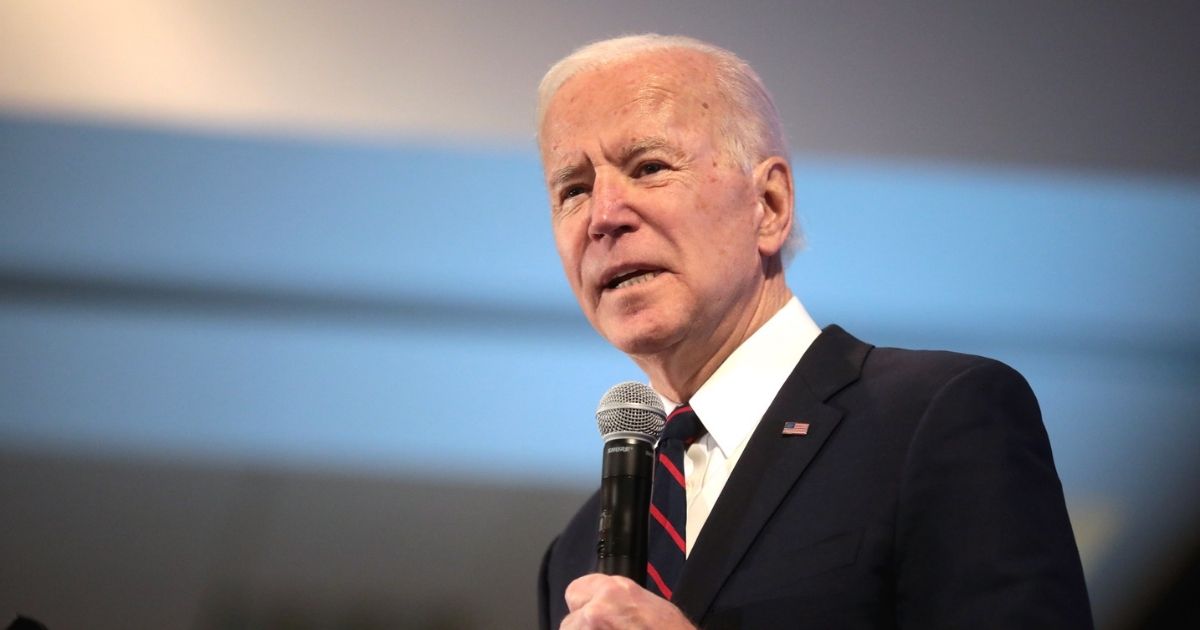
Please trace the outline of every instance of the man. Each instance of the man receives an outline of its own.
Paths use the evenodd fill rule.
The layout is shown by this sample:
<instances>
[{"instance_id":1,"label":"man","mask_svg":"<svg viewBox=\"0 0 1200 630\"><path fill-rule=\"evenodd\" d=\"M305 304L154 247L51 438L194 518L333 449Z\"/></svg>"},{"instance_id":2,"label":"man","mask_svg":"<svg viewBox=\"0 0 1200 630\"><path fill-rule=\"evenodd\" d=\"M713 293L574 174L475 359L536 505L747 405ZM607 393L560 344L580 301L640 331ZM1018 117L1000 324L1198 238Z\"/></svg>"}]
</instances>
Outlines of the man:
<instances>
[{"instance_id":1,"label":"man","mask_svg":"<svg viewBox=\"0 0 1200 630\"><path fill-rule=\"evenodd\" d=\"M670 409L687 402L707 432L686 449L686 532L676 537L687 558L677 582L642 585L621 577L594 574L599 500L594 495L546 552L540 583L541 625L580 628L798 627L829 628L1090 627L1090 614L1079 560L1037 404L1023 378L1004 365L981 357L871 347L833 325L821 332L789 290L784 279L784 251L794 246L792 173L774 105L755 73L732 54L691 39L651 35L620 38L584 47L549 70L539 92L539 144L551 202L554 237L570 286L592 326L641 368Z\"/></svg>"}]
</instances>

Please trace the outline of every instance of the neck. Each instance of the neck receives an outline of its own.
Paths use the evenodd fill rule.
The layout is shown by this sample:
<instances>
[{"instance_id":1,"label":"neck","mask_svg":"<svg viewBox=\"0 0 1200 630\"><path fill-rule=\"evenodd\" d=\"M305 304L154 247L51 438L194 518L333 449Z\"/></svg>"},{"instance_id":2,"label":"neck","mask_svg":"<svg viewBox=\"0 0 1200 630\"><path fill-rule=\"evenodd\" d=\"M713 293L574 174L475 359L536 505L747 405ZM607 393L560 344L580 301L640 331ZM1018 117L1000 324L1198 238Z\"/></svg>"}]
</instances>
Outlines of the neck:
<instances>
[{"instance_id":1,"label":"neck","mask_svg":"<svg viewBox=\"0 0 1200 630\"><path fill-rule=\"evenodd\" d=\"M732 353L785 305L793 297L781 274L768 278L756 300L725 319L715 334L650 355L636 355L631 357L649 378L653 389L675 401L687 402Z\"/></svg>"}]
</instances>

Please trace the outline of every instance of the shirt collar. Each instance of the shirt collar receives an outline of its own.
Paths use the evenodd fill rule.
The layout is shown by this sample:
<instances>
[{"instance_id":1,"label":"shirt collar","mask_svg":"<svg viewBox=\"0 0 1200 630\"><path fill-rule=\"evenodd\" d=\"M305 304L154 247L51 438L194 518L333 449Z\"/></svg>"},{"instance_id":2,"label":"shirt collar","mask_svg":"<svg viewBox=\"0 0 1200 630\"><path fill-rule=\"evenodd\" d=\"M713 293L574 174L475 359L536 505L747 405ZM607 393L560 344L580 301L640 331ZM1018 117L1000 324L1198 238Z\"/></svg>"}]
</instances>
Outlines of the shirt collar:
<instances>
[{"instance_id":1,"label":"shirt collar","mask_svg":"<svg viewBox=\"0 0 1200 630\"><path fill-rule=\"evenodd\" d=\"M737 348L691 398L690 404L718 447L727 457L746 441L805 352L821 331L796 297L792 297L785 305ZM670 410L679 404L660 394L666 409Z\"/></svg>"}]
</instances>

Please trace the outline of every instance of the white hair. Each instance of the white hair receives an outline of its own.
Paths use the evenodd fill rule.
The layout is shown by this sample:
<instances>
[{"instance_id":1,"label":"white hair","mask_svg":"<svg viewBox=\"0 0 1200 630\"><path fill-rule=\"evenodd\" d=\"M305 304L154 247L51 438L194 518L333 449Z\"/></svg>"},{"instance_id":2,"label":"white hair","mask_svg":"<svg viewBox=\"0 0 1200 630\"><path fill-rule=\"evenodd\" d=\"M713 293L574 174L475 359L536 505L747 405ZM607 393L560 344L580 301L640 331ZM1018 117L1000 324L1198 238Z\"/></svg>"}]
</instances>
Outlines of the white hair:
<instances>
[{"instance_id":1,"label":"white hair","mask_svg":"<svg viewBox=\"0 0 1200 630\"><path fill-rule=\"evenodd\" d=\"M762 80L749 64L730 51L687 36L670 36L648 33L597 41L579 48L553 65L539 83L536 120L539 138L550 101L565 82L577 74L634 58L652 52L670 50L689 50L704 54L713 62L715 87L729 109L718 130L726 152L748 174L758 162L769 157L778 156L790 161L780 118L771 96ZM783 260L785 265L802 245L803 239L797 221L793 217L792 229L783 248Z\"/></svg>"}]
</instances>

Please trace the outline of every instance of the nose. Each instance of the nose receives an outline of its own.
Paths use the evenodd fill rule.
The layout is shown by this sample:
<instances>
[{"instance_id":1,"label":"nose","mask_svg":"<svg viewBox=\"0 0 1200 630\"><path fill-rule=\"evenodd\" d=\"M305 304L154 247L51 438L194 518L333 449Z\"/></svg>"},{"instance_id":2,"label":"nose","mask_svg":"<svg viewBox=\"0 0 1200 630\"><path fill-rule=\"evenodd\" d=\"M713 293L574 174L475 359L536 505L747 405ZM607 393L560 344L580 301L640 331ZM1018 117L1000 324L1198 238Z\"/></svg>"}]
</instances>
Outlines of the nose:
<instances>
[{"instance_id":1,"label":"nose","mask_svg":"<svg viewBox=\"0 0 1200 630\"><path fill-rule=\"evenodd\" d=\"M629 185L619 173L598 173L593 184L589 233L593 240L602 240L605 236L616 237L626 233L636 231L640 225L640 216L631 204Z\"/></svg>"}]
</instances>

